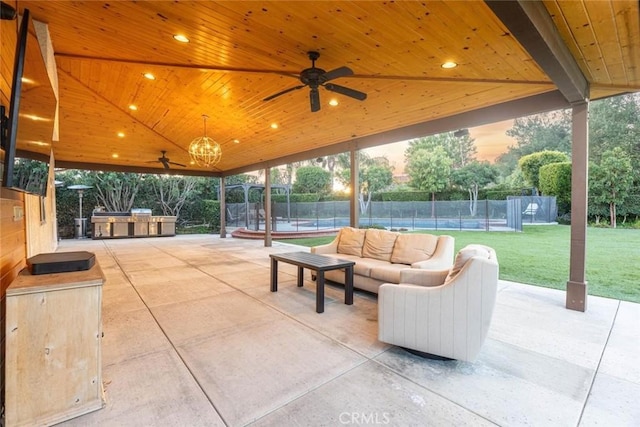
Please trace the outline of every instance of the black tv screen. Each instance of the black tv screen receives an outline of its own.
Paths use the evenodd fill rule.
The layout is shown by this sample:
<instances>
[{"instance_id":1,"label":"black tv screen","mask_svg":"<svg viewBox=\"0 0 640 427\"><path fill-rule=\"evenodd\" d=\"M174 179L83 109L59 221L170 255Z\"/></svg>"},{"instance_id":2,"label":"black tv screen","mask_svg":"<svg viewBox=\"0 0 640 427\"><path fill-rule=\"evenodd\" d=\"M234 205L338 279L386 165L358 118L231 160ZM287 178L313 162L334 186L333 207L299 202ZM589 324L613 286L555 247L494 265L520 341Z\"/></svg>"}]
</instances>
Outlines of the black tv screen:
<instances>
[{"instance_id":1,"label":"black tv screen","mask_svg":"<svg viewBox=\"0 0 640 427\"><path fill-rule=\"evenodd\" d=\"M22 81L25 61L29 19L29 11L25 8L19 30L17 44L15 53L11 92L8 119L5 124L6 128L2 130L2 147L4 151L4 165L2 179L2 185L6 187L13 187L13 169L17 139L17 133L21 96Z\"/></svg>"}]
</instances>

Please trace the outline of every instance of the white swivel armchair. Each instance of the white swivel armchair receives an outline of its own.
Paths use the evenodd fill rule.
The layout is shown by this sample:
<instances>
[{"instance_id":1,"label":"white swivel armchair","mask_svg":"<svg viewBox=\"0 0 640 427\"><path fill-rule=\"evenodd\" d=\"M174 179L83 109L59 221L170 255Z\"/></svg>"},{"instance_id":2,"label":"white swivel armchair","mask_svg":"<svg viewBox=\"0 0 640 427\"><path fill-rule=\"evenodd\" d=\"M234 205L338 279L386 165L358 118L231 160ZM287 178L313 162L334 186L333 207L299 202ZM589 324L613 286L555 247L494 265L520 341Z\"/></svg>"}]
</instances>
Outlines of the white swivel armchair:
<instances>
[{"instance_id":1,"label":"white swivel armchair","mask_svg":"<svg viewBox=\"0 0 640 427\"><path fill-rule=\"evenodd\" d=\"M458 252L453 268L449 271L410 271L401 277L400 284L384 284L380 286L378 298L379 311L378 324L380 341L399 346L421 356L468 361L472 361L479 352L488 332L496 299L499 269L495 251L491 248L480 245L469 245Z\"/></svg>"}]
</instances>

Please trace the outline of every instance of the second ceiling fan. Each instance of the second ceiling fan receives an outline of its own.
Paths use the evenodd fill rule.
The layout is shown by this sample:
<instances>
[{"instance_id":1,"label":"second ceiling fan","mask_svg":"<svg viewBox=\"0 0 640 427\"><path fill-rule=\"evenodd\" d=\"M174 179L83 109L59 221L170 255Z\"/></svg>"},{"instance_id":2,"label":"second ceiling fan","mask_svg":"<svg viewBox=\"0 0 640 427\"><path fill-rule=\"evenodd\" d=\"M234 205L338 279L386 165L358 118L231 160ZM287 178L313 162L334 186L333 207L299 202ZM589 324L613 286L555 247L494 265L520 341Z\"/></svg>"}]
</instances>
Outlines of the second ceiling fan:
<instances>
[{"instance_id":1,"label":"second ceiling fan","mask_svg":"<svg viewBox=\"0 0 640 427\"><path fill-rule=\"evenodd\" d=\"M312 113L320 110L320 97L318 89L321 86L328 90L362 101L366 99L367 94L353 89L338 85L329 82L335 79L353 75L353 71L349 68L345 66L328 71L315 67L315 61L319 58L320 54L315 51L309 51L308 56L312 63L311 67L303 70L299 75L299 79L303 84L289 88L267 97L262 101L268 101L282 95L308 86L310 89L310 105Z\"/></svg>"}]
</instances>

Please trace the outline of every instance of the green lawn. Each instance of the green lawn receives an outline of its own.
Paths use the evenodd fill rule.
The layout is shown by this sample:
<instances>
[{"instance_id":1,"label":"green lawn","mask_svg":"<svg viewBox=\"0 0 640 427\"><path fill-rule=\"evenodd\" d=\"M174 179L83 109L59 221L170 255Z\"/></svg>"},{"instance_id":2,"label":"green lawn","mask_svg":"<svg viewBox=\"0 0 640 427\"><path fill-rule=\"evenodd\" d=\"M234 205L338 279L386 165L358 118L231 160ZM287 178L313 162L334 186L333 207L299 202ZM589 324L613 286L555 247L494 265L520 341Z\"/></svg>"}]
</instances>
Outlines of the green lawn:
<instances>
[{"instance_id":1,"label":"green lawn","mask_svg":"<svg viewBox=\"0 0 640 427\"><path fill-rule=\"evenodd\" d=\"M506 280L558 289L565 289L568 278L570 238L570 226L554 225L552 226L525 226L523 233L501 232L447 231L424 231L435 234L448 234L454 236L456 243L456 251L470 243L486 244L496 250L500 266L500 278ZM632 229L617 229L589 228L587 232L587 279L589 286L589 294L636 302L640 302L640 230ZM307 246L312 246L330 242L333 237L319 237L306 239L289 239L285 242Z\"/></svg>"}]
</instances>

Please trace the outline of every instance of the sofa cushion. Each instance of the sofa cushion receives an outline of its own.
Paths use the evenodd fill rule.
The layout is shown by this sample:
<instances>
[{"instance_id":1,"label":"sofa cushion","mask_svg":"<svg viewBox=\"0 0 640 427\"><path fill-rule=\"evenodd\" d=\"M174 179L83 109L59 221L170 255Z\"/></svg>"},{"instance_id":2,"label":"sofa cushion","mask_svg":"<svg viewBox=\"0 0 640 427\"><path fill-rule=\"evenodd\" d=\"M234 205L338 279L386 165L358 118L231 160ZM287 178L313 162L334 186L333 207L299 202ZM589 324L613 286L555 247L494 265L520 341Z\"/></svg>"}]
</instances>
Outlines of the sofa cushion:
<instances>
[{"instance_id":1,"label":"sofa cushion","mask_svg":"<svg viewBox=\"0 0 640 427\"><path fill-rule=\"evenodd\" d=\"M378 262L380 261L365 259L361 257L353 255L345 254L322 254L325 256L329 256L333 258L344 260L352 261L356 263L354 266L354 275L359 275L369 277L372 263L371 264L366 261Z\"/></svg>"},{"instance_id":2,"label":"sofa cushion","mask_svg":"<svg viewBox=\"0 0 640 427\"><path fill-rule=\"evenodd\" d=\"M402 271L408 268L405 264L387 264L386 265L378 266L372 268L370 275L371 278L379 280L383 282L392 283L400 283L401 270Z\"/></svg>"},{"instance_id":3,"label":"sofa cushion","mask_svg":"<svg viewBox=\"0 0 640 427\"><path fill-rule=\"evenodd\" d=\"M474 244L470 244L461 249L456 255L454 264L446 278L445 283L450 281L454 279L468 261L472 258L478 256L489 259L491 256L491 249L485 246L481 245Z\"/></svg>"},{"instance_id":4,"label":"sofa cushion","mask_svg":"<svg viewBox=\"0 0 640 427\"><path fill-rule=\"evenodd\" d=\"M381 266L389 265L389 263L385 261L378 260L370 258L360 258L356 263L354 269L354 273L361 276L370 277L372 270Z\"/></svg>"},{"instance_id":5,"label":"sofa cushion","mask_svg":"<svg viewBox=\"0 0 640 427\"><path fill-rule=\"evenodd\" d=\"M372 229L366 229L365 238L362 252L362 256L366 258L370 258L390 262L391 256L398 233L396 233L384 230Z\"/></svg>"},{"instance_id":6,"label":"sofa cushion","mask_svg":"<svg viewBox=\"0 0 640 427\"><path fill-rule=\"evenodd\" d=\"M391 258L391 263L411 264L415 262L427 260L432 256L436 248L438 240L438 236L427 234L400 234L396 239Z\"/></svg>"},{"instance_id":7,"label":"sofa cushion","mask_svg":"<svg viewBox=\"0 0 640 427\"><path fill-rule=\"evenodd\" d=\"M366 229L358 229L350 227L345 227L341 229L338 244L337 253L353 255L361 257L362 255L362 249L365 237Z\"/></svg>"}]
</instances>

